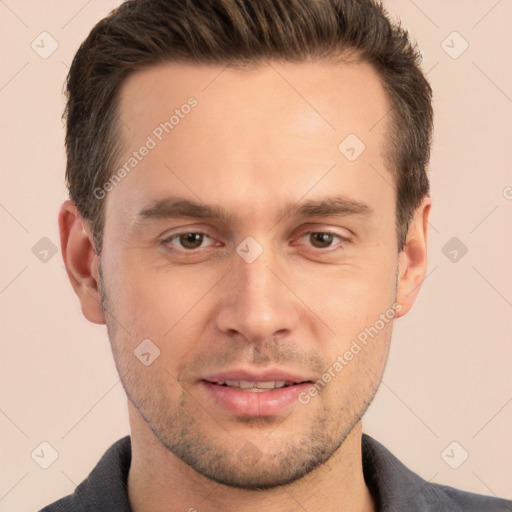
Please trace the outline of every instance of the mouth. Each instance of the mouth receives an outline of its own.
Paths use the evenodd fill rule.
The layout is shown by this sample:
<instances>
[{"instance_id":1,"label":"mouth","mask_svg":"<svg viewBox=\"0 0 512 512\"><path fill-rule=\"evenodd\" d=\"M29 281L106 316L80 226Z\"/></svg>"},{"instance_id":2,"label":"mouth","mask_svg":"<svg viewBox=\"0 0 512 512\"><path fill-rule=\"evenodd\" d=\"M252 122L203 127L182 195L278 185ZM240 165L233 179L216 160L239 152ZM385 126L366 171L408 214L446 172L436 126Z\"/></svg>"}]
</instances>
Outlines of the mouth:
<instances>
[{"instance_id":1,"label":"mouth","mask_svg":"<svg viewBox=\"0 0 512 512\"><path fill-rule=\"evenodd\" d=\"M276 389L281 389L309 382L311 381L302 381L296 382L294 381L278 380L261 381L229 380L211 381L205 380L210 383L210 384L237 389L247 392L269 392Z\"/></svg>"},{"instance_id":2,"label":"mouth","mask_svg":"<svg viewBox=\"0 0 512 512\"><path fill-rule=\"evenodd\" d=\"M259 374L243 371L233 371L207 377L200 381L203 389L214 403L225 411L239 416L274 416L285 412L298 403L298 395L313 384L313 380L301 376L279 371L259 373Z\"/></svg>"}]
</instances>

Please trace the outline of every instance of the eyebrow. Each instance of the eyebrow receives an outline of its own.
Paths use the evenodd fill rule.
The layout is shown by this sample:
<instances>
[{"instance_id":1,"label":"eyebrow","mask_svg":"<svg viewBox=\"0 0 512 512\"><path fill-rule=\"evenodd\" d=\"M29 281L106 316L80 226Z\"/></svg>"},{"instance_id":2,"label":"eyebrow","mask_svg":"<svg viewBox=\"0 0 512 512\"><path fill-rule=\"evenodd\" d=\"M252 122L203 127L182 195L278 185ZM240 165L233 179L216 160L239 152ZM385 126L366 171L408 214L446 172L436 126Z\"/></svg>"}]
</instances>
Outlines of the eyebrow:
<instances>
[{"instance_id":1,"label":"eyebrow","mask_svg":"<svg viewBox=\"0 0 512 512\"><path fill-rule=\"evenodd\" d=\"M233 220L233 214L220 206L200 203L177 197L167 197L151 202L138 213L136 223L143 224L147 221L162 219L168 219L184 217L190 217L200 219L216 219L228 224ZM317 200L307 200L302 202L290 203L284 206L281 210L280 220L290 216L301 217L313 217L359 215L368 216L373 213L373 209L368 205L358 201L341 196L333 196Z\"/></svg>"}]
</instances>

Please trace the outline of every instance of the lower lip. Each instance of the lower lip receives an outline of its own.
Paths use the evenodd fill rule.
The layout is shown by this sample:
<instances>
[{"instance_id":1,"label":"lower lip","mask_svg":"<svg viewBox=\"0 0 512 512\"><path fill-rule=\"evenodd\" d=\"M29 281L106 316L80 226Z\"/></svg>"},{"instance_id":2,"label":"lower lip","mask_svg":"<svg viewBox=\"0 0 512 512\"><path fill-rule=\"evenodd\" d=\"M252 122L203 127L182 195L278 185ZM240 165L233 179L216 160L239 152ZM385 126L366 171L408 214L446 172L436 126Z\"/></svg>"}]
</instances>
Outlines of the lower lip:
<instances>
[{"instance_id":1,"label":"lower lip","mask_svg":"<svg viewBox=\"0 0 512 512\"><path fill-rule=\"evenodd\" d=\"M218 404L226 410L234 414L239 415L259 417L276 415L282 412L291 404L297 401L299 394L311 386L311 383L303 383L268 391L259 392L243 391L238 388L223 386L204 381L201 381L205 388L211 395Z\"/></svg>"}]
</instances>

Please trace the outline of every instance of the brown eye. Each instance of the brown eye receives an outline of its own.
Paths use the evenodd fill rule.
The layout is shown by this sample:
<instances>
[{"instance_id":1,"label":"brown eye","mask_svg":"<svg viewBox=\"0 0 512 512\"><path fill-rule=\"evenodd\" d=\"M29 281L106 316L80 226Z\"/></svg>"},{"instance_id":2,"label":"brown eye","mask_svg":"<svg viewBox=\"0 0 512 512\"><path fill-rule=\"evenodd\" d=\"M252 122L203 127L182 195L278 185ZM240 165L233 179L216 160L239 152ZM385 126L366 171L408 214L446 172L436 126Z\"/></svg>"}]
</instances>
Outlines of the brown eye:
<instances>
[{"instance_id":1,"label":"brown eye","mask_svg":"<svg viewBox=\"0 0 512 512\"><path fill-rule=\"evenodd\" d=\"M310 236L311 242L314 247L319 248L327 248L331 246L335 235L331 233L323 232L313 232L309 234Z\"/></svg>"},{"instance_id":2,"label":"brown eye","mask_svg":"<svg viewBox=\"0 0 512 512\"><path fill-rule=\"evenodd\" d=\"M179 250L187 250L191 251L195 249L211 246L214 241L209 235L201 232L181 232L173 235L164 240L163 243L168 246L172 246L172 248L176 248Z\"/></svg>"},{"instance_id":3,"label":"brown eye","mask_svg":"<svg viewBox=\"0 0 512 512\"><path fill-rule=\"evenodd\" d=\"M182 247L186 249L195 249L200 247L203 243L205 234L200 233L186 233L179 235L179 241Z\"/></svg>"}]
</instances>

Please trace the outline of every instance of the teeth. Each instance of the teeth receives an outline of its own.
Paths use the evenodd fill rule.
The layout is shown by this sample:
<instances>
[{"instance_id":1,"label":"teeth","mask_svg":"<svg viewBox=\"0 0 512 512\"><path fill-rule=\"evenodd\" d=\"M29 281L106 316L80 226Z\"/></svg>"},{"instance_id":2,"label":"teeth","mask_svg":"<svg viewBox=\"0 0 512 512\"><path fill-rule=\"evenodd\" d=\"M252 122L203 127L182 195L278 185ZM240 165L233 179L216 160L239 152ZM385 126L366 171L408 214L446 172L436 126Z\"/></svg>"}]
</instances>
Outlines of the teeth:
<instances>
[{"instance_id":1,"label":"teeth","mask_svg":"<svg viewBox=\"0 0 512 512\"><path fill-rule=\"evenodd\" d=\"M259 389L273 389L275 388L274 381L270 381L266 382L259 382L255 383L255 387Z\"/></svg>"},{"instance_id":2,"label":"teeth","mask_svg":"<svg viewBox=\"0 0 512 512\"><path fill-rule=\"evenodd\" d=\"M220 381L216 383L219 385L224 385L250 391L267 390L277 389L285 387L285 385L293 385L293 383L285 381L268 381L262 382L240 381Z\"/></svg>"}]
</instances>

